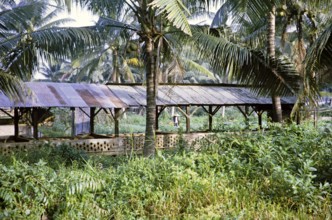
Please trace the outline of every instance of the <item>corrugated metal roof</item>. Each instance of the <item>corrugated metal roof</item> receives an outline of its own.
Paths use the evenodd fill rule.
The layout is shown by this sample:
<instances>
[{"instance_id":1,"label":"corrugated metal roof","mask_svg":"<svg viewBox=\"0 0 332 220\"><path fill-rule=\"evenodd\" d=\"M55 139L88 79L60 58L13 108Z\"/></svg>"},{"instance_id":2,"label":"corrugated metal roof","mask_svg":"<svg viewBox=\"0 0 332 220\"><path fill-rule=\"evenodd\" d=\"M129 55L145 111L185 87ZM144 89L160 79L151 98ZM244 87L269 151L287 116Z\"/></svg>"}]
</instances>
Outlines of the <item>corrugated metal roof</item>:
<instances>
[{"instance_id":1,"label":"corrugated metal roof","mask_svg":"<svg viewBox=\"0 0 332 220\"><path fill-rule=\"evenodd\" d=\"M241 87L232 87L205 85L159 85L158 90L157 105L163 106L182 105L271 105L272 103L271 98L262 97L258 97L247 88ZM146 95L145 97L146 87L142 86L134 85L129 86L109 85L109 89L115 94L124 102L129 106L146 106ZM295 97L285 97L281 99L282 104L294 104L296 100Z\"/></svg>"},{"instance_id":2,"label":"corrugated metal roof","mask_svg":"<svg viewBox=\"0 0 332 220\"><path fill-rule=\"evenodd\" d=\"M146 87L138 85L111 85L91 84L69 83L35 82L24 83L30 91L23 102L14 102L9 100L4 94L0 93L0 107L91 107L114 108L122 108L142 106L146 106ZM272 105L271 98L258 97L251 92L248 88L211 85L160 85L158 91L157 105L169 106L176 105ZM282 104L291 104L295 102L295 98L282 98Z\"/></svg>"},{"instance_id":3,"label":"corrugated metal roof","mask_svg":"<svg viewBox=\"0 0 332 220\"><path fill-rule=\"evenodd\" d=\"M128 107L126 104L116 97L111 92L106 85L89 84L69 83L36 82L27 82L25 84L27 88L27 94L26 98L24 102L20 102L10 101L4 94L0 94L0 107L92 107L115 108L124 108Z\"/></svg>"}]
</instances>

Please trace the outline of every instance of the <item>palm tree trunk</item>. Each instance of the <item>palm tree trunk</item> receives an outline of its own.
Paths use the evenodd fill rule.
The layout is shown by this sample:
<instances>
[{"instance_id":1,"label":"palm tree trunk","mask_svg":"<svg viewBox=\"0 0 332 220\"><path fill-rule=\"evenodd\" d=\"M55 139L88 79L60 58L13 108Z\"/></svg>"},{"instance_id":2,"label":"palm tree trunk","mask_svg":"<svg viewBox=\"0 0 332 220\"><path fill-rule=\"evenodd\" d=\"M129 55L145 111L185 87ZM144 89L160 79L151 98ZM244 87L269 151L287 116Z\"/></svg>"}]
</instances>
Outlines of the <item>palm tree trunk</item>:
<instances>
[{"instance_id":1,"label":"palm tree trunk","mask_svg":"<svg viewBox=\"0 0 332 220\"><path fill-rule=\"evenodd\" d=\"M276 8L274 5L273 7L270 13L269 12L268 25L268 43L267 48L268 50L268 54L271 58L275 58L275 18ZM273 122L282 122L282 113L281 100L279 96L273 95L272 96L272 103L273 119L272 117Z\"/></svg>"},{"instance_id":2,"label":"palm tree trunk","mask_svg":"<svg viewBox=\"0 0 332 220\"><path fill-rule=\"evenodd\" d=\"M111 78L113 83L121 83L120 77L119 74L120 74L118 62L118 49L116 48L114 48L112 52L113 52L113 69L112 78Z\"/></svg>"},{"instance_id":3,"label":"palm tree trunk","mask_svg":"<svg viewBox=\"0 0 332 220\"><path fill-rule=\"evenodd\" d=\"M156 117L155 113L156 107L156 98L155 83L156 83L155 79L157 71L157 65L156 63L157 59L157 55L155 51L153 40L152 38L145 38L146 48L146 55L147 53L146 61L146 76L147 98L146 121L145 142L143 150L143 156L150 156L154 155L155 151L155 135Z\"/></svg>"}]
</instances>

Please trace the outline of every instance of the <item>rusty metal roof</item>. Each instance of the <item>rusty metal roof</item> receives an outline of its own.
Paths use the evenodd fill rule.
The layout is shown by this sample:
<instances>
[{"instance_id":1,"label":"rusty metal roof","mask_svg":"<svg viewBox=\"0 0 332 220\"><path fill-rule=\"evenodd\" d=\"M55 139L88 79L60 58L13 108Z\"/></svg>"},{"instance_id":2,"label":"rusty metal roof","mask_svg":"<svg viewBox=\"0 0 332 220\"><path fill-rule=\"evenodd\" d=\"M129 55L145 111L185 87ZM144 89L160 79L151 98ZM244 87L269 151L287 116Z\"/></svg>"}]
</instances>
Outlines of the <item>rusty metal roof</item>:
<instances>
[{"instance_id":1,"label":"rusty metal roof","mask_svg":"<svg viewBox=\"0 0 332 220\"><path fill-rule=\"evenodd\" d=\"M205 85L159 85L158 90L157 105L162 106L187 105L271 105L272 103L271 98L259 97L249 90L248 88L235 86ZM111 91L115 94L125 103L129 106L146 106L146 86L130 85L113 85L108 86ZM282 104L294 104L296 100L295 97L283 97L281 100Z\"/></svg>"},{"instance_id":2,"label":"rusty metal roof","mask_svg":"<svg viewBox=\"0 0 332 220\"><path fill-rule=\"evenodd\" d=\"M25 84L27 88L27 94L26 98L23 102L11 101L8 98L2 94L0 94L0 107L92 107L115 108L125 108L128 106L126 104L112 94L106 85L89 84L71 83L63 83L41 82L27 82Z\"/></svg>"},{"instance_id":3,"label":"rusty metal roof","mask_svg":"<svg viewBox=\"0 0 332 220\"><path fill-rule=\"evenodd\" d=\"M146 87L139 85L111 85L91 84L69 83L35 82L26 82L28 90L26 98L23 102L18 102L12 101L2 93L0 93L0 107L91 107L114 108L122 108L142 106L146 106ZM160 85L158 91L157 105L165 106L184 105L271 105L271 98L258 97L251 92L248 88L233 86L207 85ZM282 104L294 104L295 98L282 98Z\"/></svg>"}]
</instances>

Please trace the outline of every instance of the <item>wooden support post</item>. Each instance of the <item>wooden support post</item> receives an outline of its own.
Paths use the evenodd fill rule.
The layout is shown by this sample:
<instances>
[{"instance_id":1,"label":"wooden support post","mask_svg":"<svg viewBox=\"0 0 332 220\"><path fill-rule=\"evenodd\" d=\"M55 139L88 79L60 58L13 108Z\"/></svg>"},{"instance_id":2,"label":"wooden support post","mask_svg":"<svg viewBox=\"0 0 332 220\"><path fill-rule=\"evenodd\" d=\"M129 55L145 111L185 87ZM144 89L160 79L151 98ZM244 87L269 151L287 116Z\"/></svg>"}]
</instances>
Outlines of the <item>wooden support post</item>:
<instances>
[{"instance_id":1,"label":"wooden support post","mask_svg":"<svg viewBox=\"0 0 332 220\"><path fill-rule=\"evenodd\" d=\"M258 119L259 129L262 129L262 117L263 111L257 111Z\"/></svg>"},{"instance_id":2,"label":"wooden support post","mask_svg":"<svg viewBox=\"0 0 332 220\"><path fill-rule=\"evenodd\" d=\"M156 128L155 126L156 132L159 128L159 118L161 114L166 108L166 106L156 106Z\"/></svg>"},{"instance_id":3,"label":"wooden support post","mask_svg":"<svg viewBox=\"0 0 332 220\"><path fill-rule=\"evenodd\" d=\"M91 107L90 110L90 134L94 134L94 126L95 112L96 108L95 107Z\"/></svg>"},{"instance_id":4,"label":"wooden support post","mask_svg":"<svg viewBox=\"0 0 332 220\"><path fill-rule=\"evenodd\" d=\"M19 135L19 115L18 108L14 108L14 138L17 139Z\"/></svg>"},{"instance_id":5,"label":"wooden support post","mask_svg":"<svg viewBox=\"0 0 332 220\"><path fill-rule=\"evenodd\" d=\"M70 108L71 112L71 117L72 115L71 120L72 118L71 125L71 129L72 127L71 133L71 137L74 138L76 134L76 130L75 117L75 108L73 107Z\"/></svg>"},{"instance_id":6,"label":"wooden support post","mask_svg":"<svg viewBox=\"0 0 332 220\"><path fill-rule=\"evenodd\" d=\"M212 106L209 106L208 112L209 116L209 120L208 129L210 131L212 131L213 125L213 111Z\"/></svg>"},{"instance_id":7,"label":"wooden support post","mask_svg":"<svg viewBox=\"0 0 332 220\"><path fill-rule=\"evenodd\" d=\"M121 114L121 108L115 108L114 111L114 133L117 138L119 135L119 118Z\"/></svg>"},{"instance_id":8,"label":"wooden support post","mask_svg":"<svg viewBox=\"0 0 332 220\"><path fill-rule=\"evenodd\" d=\"M207 113L209 114L208 129L208 131L212 131L213 125L213 116L220 110L221 106L216 106L214 110L213 111L213 106L209 106L209 108L207 109L203 106L202 105L203 110Z\"/></svg>"},{"instance_id":9,"label":"wooden support post","mask_svg":"<svg viewBox=\"0 0 332 220\"><path fill-rule=\"evenodd\" d=\"M249 122L248 116L246 112L246 108L244 111L240 106L237 106L237 107L241 113L242 113L245 118L245 122L248 127L248 120Z\"/></svg>"},{"instance_id":10,"label":"wooden support post","mask_svg":"<svg viewBox=\"0 0 332 220\"><path fill-rule=\"evenodd\" d=\"M159 114L160 116L159 111L159 106L156 106L155 115L156 118L155 131L158 131L159 129Z\"/></svg>"},{"instance_id":11,"label":"wooden support post","mask_svg":"<svg viewBox=\"0 0 332 220\"><path fill-rule=\"evenodd\" d=\"M246 127L249 128L249 117L248 116L250 115L249 110L249 106L245 106L245 116L246 114L245 121Z\"/></svg>"},{"instance_id":12,"label":"wooden support post","mask_svg":"<svg viewBox=\"0 0 332 220\"><path fill-rule=\"evenodd\" d=\"M38 112L37 108L32 108L32 118L33 134L33 138L38 139Z\"/></svg>"},{"instance_id":13,"label":"wooden support post","mask_svg":"<svg viewBox=\"0 0 332 220\"><path fill-rule=\"evenodd\" d=\"M190 106L186 106L186 133L190 133Z\"/></svg>"}]
</instances>

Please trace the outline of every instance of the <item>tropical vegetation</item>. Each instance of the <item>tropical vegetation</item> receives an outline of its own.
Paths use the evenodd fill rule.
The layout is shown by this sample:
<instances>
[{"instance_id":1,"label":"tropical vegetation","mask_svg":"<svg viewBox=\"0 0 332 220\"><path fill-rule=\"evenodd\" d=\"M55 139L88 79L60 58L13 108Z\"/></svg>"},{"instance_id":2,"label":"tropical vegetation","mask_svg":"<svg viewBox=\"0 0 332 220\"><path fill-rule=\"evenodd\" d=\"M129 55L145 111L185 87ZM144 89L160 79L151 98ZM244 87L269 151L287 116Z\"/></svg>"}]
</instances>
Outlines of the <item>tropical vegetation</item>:
<instances>
[{"instance_id":1,"label":"tropical vegetation","mask_svg":"<svg viewBox=\"0 0 332 220\"><path fill-rule=\"evenodd\" d=\"M158 152L155 158L146 158L134 155L118 157L87 155L63 144L55 147L46 146L27 152L19 152L11 156L1 157L0 171L0 219L9 219L138 219L164 218L177 219L224 219L232 218L243 219L328 219L331 214L331 159L331 126L318 130L311 125L292 125L286 128L272 125L270 131L250 133L234 133L218 134L201 142L201 148L192 149L180 147L168 152Z\"/></svg>"},{"instance_id":2,"label":"tropical vegetation","mask_svg":"<svg viewBox=\"0 0 332 220\"><path fill-rule=\"evenodd\" d=\"M58 59L63 60L75 52L85 47L89 47L98 43L99 38L95 31L90 28L71 28L59 26L69 21L66 19L57 19L57 14L62 10L59 6L43 1L22 1L18 2L9 0L2 0L0 8L0 69L1 79L0 77L1 91L12 97L22 96L22 90L24 90L20 84L20 80L27 81L31 80L33 76L36 72L41 62L46 60L51 63Z\"/></svg>"},{"instance_id":3,"label":"tropical vegetation","mask_svg":"<svg viewBox=\"0 0 332 220\"><path fill-rule=\"evenodd\" d=\"M228 75L239 83L251 84L257 93L268 95L272 94L277 95L296 94L299 87L300 78L293 67L288 61L269 55L255 48L251 48L237 42L231 42L217 31L213 31L208 28L190 27L187 18L191 12L208 12L210 7L207 1L188 1L184 4L180 1L170 1L157 0L153 1L117 1L113 2L103 1L78 1L81 5L100 15L100 19L95 27L78 29L54 27L39 31L32 27L34 17L24 17L28 21L23 33L12 36L3 35L2 45L10 41L12 46L6 47L2 57L7 57L8 62L3 59L3 70L10 74L21 76L29 76L38 63L35 54L37 50L42 58L72 59L72 66L83 70L91 77L96 69L100 69L98 74L119 83L120 63L127 74L125 78L133 80L133 75L129 67L128 59L132 58L140 67L144 62L145 74L145 83L147 87L147 97L145 141L144 155L154 155L154 139L156 119L155 115L157 87L161 77L161 72L167 72L167 64L174 67L181 67L179 48L183 48L179 42L187 42L194 49L187 52L197 54L199 59L205 59L218 74ZM30 52L26 55L16 55L10 52L12 47L16 50L20 49L13 46L18 39L24 39L28 36L30 44L24 43L25 50ZM141 58L137 54L127 59L128 54L121 51L135 46L139 50ZM110 71L109 64L103 66L104 70L97 67L103 64L107 64L109 57L108 51L112 51L112 76L104 76ZM35 9L34 4L39 4L44 7L50 6L41 1L33 1L25 3ZM37 15L40 21L45 12L39 11L33 13L29 15ZM15 24L8 22L3 25L5 35L8 27ZM8 10L4 10L4 14L11 12L17 7L12 7ZM98 37L90 36L92 29ZM83 56L83 61L79 56L88 53L90 57ZM192 61L186 61L194 66L199 65ZM56 45L61 44L66 45L59 49ZM77 74L77 79L85 79ZM10 5L15 4L11 1L6 2ZM29 69L19 68L22 65ZM268 5L262 9L270 9ZM45 44L40 43L42 38ZM48 38L55 39L50 42ZM49 43L55 43L54 47Z\"/></svg>"},{"instance_id":4,"label":"tropical vegetation","mask_svg":"<svg viewBox=\"0 0 332 220\"><path fill-rule=\"evenodd\" d=\"M185 78L184 72L191 70L191 76L204 73L220 83L225 79L229 82L249 85L256 94L274 98L275 113L274 121L281 121L279 96L292 95L298 97L294 110L298 114L310 104L317 105L319 86L330 81L331 76L332 46L331 0L300 1L296 0L237 0L215 1L147 0L102 0L58 1L26 0L22 1L0 0L0 90L12 98L22 98L27 92L19 82L31 80L36 72L40 72L53 81L82 81L107 83L140 82L147 86L147 100L145 128L137 127L138 131L145 131L144 157L133 154L118 157L90 155L67 146L65 142L56 146L45 145L30 151L13 152L10 156L0 155L0 219L167 219L330 219L332 214L331 191L332 172L331 167L332 127L330 123L314 127L308 121L301 125L270 123L263 128L253 131L227 127L222 117L214 129L224 131L200 140L199 148L192 148L181 140L177 148L167 151L155 150L155 116L157 89L160 82L178 82ZM64 26L68 20L56 17L60 10L70 10L71 3L76 3L98 15L100 20L93 26L76 28ZM191 25L188 20L203 14L211 17L211 25ZM66 130L66 120L62 121L50 134L57 136ZM135 114L128 114L128 122L140 123L143 119ZM161 115L164 129L173 131L174 127L166 125L170 115ZM214 6L219 8L215 14L211 12ZM109 131L100 125L100 132ZM43 127L45 135L50 129Z\"/></svg>"}]
</instances>

